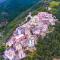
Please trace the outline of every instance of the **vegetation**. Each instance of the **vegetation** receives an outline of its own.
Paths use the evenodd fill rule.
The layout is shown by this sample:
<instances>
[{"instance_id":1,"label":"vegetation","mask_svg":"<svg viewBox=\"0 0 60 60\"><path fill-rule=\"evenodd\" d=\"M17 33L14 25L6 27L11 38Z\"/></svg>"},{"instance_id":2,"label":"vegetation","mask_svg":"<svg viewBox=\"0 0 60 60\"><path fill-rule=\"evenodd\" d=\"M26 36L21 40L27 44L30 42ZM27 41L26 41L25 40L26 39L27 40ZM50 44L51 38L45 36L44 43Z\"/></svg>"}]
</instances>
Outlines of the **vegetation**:
<instances>
[{"instance_id":1,"label":"vegetation","mask_svg":"<svg viewBox=\"0 0 60 60\"><path fill-rule=\"evenodd\" d=\"M41 36L38 40L38 44L36 46L37 50L35 52L31 53L32 54L25 59L28 60L53 60L53 58L57 58L60 57L60 28L59 30L60 26L60 23L56 23L55 27L54 25L55 29L53 32L52 32L46 35L42 40Z\"/></svg>"},{"instance_id":2,"label":"vegetation","mask_svg":"<svg viewBox=\"0 0 60 60\"><path fill-rule=\"evenodd\" d=\"M6 27L2 28L1 31L5 31L4 32L2 37L0 37L0 43L1 41L0 46L4 41L5 43L7 39L8 41L8 39L11 35L17 26L23 22L21 21L24 21L26 16L29 11L32 11L30 10L34 7L30 8L22 13L17 17L9 23L8 23ZM37 8L36 6L35 10ZM34 10L33 9L33 11L34 11Z\"/></svg>"},{"instance_id":3,"label":"vegetation","mask_svg":"<svg viewBox=\"0 0 60 60\"><path fill-rule=\"evenodd\" d=\"M54 31L48 34L44 37L44 39L41 38L41 37L38 39L38 43L36 47L37 49L36 53L33 57L29 56L27 59L27 60L31 59L29 60L53 60L53 58L58 58L59 57L60 59L60 16L59 18L60 14L59 11L60 13L60 1L57 0L55 1L56 0L49 2L49 7L51 7L51 10L46 10L46 8L44 6L37 9L37 11L47 11L51 13L56 16L59 21L58 21L54 27L55 28Z\"/></svg>"},{"instance_id":4,"label":"vegetation","mask_svg":"<svg viewBox=\"0 0 60 60\"><path fill-rule=\"evenodd\" d=\"M56 16L58 20L59 19L60 21L60 16L59 18L60 14L59 11L60 13L60 1L56 0L58 1L52 1L49 3L49 7L52 9L48 12L50 12Z\"/></svg>"},{"instance_id":5,"label":"vegetation","mask_svg":"<svg viewBox=\"0 0 60 60\"><path fill-rule=\"evenodd\" d=\"M1 45L0 48L0 53L1 53L6 49L5 45Z\"/></svg>"},{"instance_id":6,"label":"vegetation","mask_svg":"<svg viewBox=\"0 0 60 60\"><path fill-rule=\"evenodd\" d=\"M52 60L52 58L56 57L60 57L60 13L59 14L60 10L60 1L58 0L51 0L53 1L49 2L48 8L49 7L52 9L50 10L45 10L47 9L43 6L43 2L42 4L37 6L35 11L35 9L33 9L34 11L33 10L33 15L37 14L38 11L46 11L51 13L56 16L59 21L58 23L56 23L55 27L54 25L55 29L53 32L52 32L46 35L47 36L43 39L41 38L39 38L37 46L36 45L37 51L33 54L32 52L32 56L30 53L30 56L27 57L26 60ZM24 18L28 12L29 10L26 12L27 11L24 12L19 16L12 21L4 28L0 29L2 31L3 29L4 33L2 37L0 37L0 52L3 52L5 49L5 45L4 47L2 43L6 41L11 35L12 33L15 29L21 22L25 20L25 18ZM2 58L0 58L0 60L2 60ZM1 11L0 10L0 12L1 12Z\"/></svg>"},{"instance_id":7,"label":"vegetation","mask_svg":"<svg viewBox=\"0 0 60 60\"><path fill-rule=\"evenodd\" d=\"M44 58L48 58L52 57L50 58L60 56L60 38L59 29L58 29L60 26L59 27L60 24L58 24L55 26L55 30L52 32L48 34L47 35L44 39L39 39L37 47L37 51L38 55L39 55L45 59L45 60L49 60L50 59L46 59Z\"/></svg>"}]
</instances>

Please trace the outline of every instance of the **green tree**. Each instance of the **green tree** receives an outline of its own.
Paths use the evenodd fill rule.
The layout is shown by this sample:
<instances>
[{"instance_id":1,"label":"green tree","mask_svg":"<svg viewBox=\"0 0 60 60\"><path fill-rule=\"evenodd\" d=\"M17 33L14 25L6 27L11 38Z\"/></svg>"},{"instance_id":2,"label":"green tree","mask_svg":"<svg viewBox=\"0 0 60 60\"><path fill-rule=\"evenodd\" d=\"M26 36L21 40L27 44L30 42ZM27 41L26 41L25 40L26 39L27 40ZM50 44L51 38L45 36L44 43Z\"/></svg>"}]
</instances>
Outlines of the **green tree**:
<instances>
[{"instance_id":1,"label":"green tree","mask_svg":"<svg viewBox=\"0 0 60 60\"><path fill-rule=\"evenodd\" d=\"M38 43L36 47L37 47L37 56L38 54L41 60L43 59L44 60L52 60L53 56L54 57L60 56L60 24L57 23L55 27L55 30L52 32L46 35L46 37L44 38L45 39L39 38Z\"/></svg>"}]
</instances>

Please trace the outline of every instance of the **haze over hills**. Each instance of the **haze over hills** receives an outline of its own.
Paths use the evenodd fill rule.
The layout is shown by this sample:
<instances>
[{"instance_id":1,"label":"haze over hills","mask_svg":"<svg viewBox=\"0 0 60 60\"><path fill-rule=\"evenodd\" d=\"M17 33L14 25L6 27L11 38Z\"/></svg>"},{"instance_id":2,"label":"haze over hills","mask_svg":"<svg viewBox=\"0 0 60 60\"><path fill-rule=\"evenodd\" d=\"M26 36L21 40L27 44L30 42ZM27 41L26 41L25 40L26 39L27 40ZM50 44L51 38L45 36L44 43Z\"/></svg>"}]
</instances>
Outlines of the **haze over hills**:
<instances>
[{"instance_id":1,"label":"haze over hills","mask_svg":"<svg viewBox=\"0 0 60 60\"><path fill-rule=\"evenodd\" d=\"M0 0L0 4L6 1L7 0Z\"/></svg>"},{"instance_id":2,"label":"haze over hills","mask_svg":"<svg viewBox=\"0 0 60 60\"><path fill-rule=\"evenodd\" d=\"M0 0L0 4L1 2L0 7L0 13L4 12L8 13L8 16L9 20L13 19L18 15L20 15L18 14L26 10L39 1L40 0L25 0L27 1L23 0L7 0L9 1L5 0Z\"/></svg>"}]
</instances>

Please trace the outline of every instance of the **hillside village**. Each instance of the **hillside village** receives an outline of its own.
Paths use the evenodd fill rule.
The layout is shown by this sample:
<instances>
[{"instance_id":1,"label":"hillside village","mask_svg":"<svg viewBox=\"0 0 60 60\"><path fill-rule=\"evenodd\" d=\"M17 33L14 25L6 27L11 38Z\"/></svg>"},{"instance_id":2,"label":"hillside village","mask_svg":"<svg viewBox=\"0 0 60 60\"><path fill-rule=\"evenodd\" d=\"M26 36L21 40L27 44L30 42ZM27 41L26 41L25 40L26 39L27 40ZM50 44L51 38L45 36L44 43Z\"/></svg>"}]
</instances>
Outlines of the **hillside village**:
<instances>
[{"instance_id":1,"label":"hillside village","mask_svg":"<svg viewBox=\"0 0 60 60\"><path fill-rule=\"evenodd\" d=\"M34 16L31 15L31 11L28 16L27 15L26 20L27 22L22 25L17 27L15 31L14 30L13 34L6 43L6 47L8 47L4 52L4 57L5 59L14 60L20 60L26 57L27 55L26 51L27 53L27 51L34 52L32 51L36 50L35 44L36 46L38 38L39 37L41 37L39 36L44 37L48 31L48 29L49 25L53 25L51 26L55 25L55 23L57 20L53 15L47 12L38 12L38 14Z\"/></svg>"}]
</instances>

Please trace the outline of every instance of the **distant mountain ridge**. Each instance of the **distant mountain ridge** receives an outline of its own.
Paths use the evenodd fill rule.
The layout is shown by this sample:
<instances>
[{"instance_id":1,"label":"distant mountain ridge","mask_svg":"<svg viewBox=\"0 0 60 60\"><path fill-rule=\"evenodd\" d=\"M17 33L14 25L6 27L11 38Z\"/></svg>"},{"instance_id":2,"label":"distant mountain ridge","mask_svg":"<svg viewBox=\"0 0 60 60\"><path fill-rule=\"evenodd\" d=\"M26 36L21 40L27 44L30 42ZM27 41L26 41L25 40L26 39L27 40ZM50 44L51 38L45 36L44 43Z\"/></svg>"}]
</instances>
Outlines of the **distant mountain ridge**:
<instances>
[{"instance_id":1,"label":"distant mountain ridge","mask_svg":"<svg viewBox=\"0 0 60 60\"><path fill-rule=\"evenodd\" d=\"M20 13L26 10L30 7L32 6L40 0L7 0L9 1L6 0L6 1L0 4L0 13L5 11L6 12L9 14L9 20L11 18L12 19Z\"/></svg>"},{"instance_id":2,"label":"distant mountain ridge","mask_svg":"<svg viewBox=\"0 0 60 60\"><path fill-rule=\"evenodd\" d=\"M6 1L7 0L0 0L0 4Z\"/></svg>"}]
</instances>

